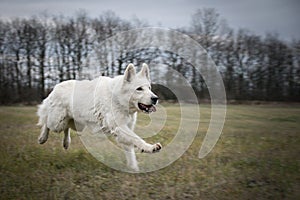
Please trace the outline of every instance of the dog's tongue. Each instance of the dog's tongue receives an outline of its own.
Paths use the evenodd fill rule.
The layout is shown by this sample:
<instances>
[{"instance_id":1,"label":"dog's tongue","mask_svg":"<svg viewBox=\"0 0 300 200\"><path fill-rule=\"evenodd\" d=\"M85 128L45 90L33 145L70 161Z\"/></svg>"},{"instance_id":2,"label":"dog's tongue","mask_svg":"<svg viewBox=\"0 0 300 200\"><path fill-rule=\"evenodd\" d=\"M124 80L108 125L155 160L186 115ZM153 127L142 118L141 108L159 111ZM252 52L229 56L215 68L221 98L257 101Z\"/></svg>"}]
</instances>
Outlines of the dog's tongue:
<instances>
[{"instance_id":1,"label":"dog's tongue","mask_svg":"<svg viewBox=\"0 0 300 200\"><path fill-rule=\"evenodd\" d=\"M156 112L156 107L155 106L151 106L149 109L150 112Z\"/></svg>"}]
</instances>

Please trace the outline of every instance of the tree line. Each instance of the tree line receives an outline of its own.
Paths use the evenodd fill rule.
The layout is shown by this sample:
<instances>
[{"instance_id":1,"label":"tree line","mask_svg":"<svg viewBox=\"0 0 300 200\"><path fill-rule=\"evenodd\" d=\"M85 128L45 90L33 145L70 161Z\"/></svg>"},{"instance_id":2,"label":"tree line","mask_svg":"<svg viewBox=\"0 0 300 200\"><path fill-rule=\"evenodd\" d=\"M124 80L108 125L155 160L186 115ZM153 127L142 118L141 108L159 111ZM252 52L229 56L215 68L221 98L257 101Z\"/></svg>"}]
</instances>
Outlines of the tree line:
<instances>
[{"instance_id":1,"label":"tree line","mask_svg":"<svg viewBox=\"0 0 300 200\"><path fill-rule=\"evenodd\" d=\"M40 15L29 18L17 18L6 20L0 19L0 104L24 102L38 102L47 96L56 83L72 79L86 79L91 78L86 71L92 66L95 71L91 72L97 75L114 76L123 73L127 64L131 62L137 65L143 63L158 62L168 67L163 70L153 72L156 77L164 77L170 69L174 69L187 78L199 98L209 99L209 94L204 80L188 62L173 52L163 51L158 48L133 49L129 52L119 48L117 55L111 52L110 48L115 48L117 42L103 43L108 38L118 33L137 28L148 27L148 23L136 18L130 21L121 18L111 11L107 11L95 18L91 18L84 12L79 12L74 17ZM195 40L204 47L215 63L222 76L228 100L294 101L300 101L300 40L283 41L277 33L270 33L263 36L257 35L248 30L242 29L235 31L221 18L216 10L212 8L197 9L192 15L190 24L184 28L180 28L176 30L187 35ZM135 35L128 35L122 43L134 44ZM165 99L174 98L173 94L166 92ZM178 46L178 40L173 42ZM157 89L163 90L163 86Z\"/></svg>"}]
</instances>

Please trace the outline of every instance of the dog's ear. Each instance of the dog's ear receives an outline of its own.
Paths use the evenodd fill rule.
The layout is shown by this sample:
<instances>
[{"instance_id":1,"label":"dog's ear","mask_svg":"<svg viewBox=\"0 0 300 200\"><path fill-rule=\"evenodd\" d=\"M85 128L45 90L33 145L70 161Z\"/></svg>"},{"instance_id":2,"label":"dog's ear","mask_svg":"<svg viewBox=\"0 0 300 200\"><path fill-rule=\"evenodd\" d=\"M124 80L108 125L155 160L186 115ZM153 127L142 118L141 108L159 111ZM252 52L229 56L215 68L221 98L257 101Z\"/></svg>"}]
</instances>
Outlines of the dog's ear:
<instances>
[{"instance_id":1,"label":"dog's ear","mask_svg":"<svg viewBox=\"0 0 300 200\"><path fill-rule=\"evenodd\" d=\"M131 62L127 67L124 74L124 81L131 82L135 76L136 75L136 71L134 66Z\"/></svg>"},{"instance_id":2,"label":"dog's ear","mask_svg":"<svg viewBox=\"0 0 300 200\"><path fill-rule=\"evenodd\" d=\"M140 72L142 76L145 76L150 82L150 73L148 65L145 63L143 63L142 68Z\"/></svg>"}]
</instances>

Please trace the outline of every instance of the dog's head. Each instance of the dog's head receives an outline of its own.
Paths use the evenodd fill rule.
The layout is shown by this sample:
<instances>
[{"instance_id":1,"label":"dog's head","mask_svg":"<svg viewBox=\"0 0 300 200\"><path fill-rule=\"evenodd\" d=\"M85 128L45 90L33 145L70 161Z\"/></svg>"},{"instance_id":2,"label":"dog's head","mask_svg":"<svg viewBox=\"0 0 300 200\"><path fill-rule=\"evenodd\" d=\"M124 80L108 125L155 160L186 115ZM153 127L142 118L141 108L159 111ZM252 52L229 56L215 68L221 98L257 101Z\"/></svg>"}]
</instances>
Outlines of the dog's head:
<instances>
[{"instance_id":1,"label":"dog's head","mask_svg":"<svg viewBox=\"0 0 300 200\"><path fill-rule=\"evenodd\" d=\"M144 63L140 72L136 73L136 70L133 64L129 64L126 69L124 75L123 83L123 87L124 91L128 91L126 92L131 95L129 99L130 108L135 110L137 111L141 111L148 114L156 111L155 105L157 104L158 98L151 90L150 74L149 70L148 65Z\"/></svg>"}]
</instances>

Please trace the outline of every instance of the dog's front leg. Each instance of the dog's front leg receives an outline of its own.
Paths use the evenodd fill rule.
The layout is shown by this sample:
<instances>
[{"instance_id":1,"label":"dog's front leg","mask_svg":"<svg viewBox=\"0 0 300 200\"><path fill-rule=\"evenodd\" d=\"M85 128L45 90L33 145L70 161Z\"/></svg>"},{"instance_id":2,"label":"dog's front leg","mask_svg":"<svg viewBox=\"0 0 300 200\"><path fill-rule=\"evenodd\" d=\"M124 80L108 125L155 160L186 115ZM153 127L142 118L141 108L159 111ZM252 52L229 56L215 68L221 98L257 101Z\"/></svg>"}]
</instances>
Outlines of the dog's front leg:
<instances>
[{"instance_id":1,"label":"dog's front leg","mask_svg":"<svg viewBox=\"0 0 300 200\"><path fill-rule=\"evenodd\" d=\"M118 139L119 142L129 146L132 145L136 146L137 148L141 149L142 152L149 153L154 153L159 151L162 147L162 146L160 143L152 144L147 143L133 132L131 129L126 126L121 126L117 128L116 128L115 132L116 132Z\"/></svg>"},{"instance_id":2,"label":"dog's front leg","mask_svg":"<svg viewBox=\"0 0 300 200\"><path fill-rule=\"evenodd\" d=\"M129 146L124 144L120 144L122 147L124 149L127 162L127 166L135 171L139 171L138 163L136 159L135 150L134 152L134 147L133 145Z\"/></svg>"}]
</instances>

